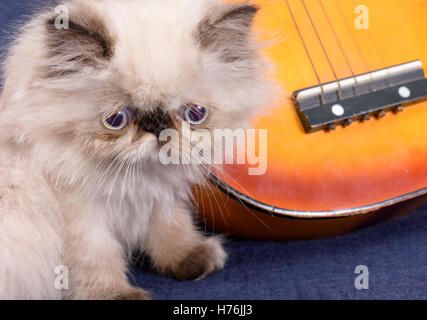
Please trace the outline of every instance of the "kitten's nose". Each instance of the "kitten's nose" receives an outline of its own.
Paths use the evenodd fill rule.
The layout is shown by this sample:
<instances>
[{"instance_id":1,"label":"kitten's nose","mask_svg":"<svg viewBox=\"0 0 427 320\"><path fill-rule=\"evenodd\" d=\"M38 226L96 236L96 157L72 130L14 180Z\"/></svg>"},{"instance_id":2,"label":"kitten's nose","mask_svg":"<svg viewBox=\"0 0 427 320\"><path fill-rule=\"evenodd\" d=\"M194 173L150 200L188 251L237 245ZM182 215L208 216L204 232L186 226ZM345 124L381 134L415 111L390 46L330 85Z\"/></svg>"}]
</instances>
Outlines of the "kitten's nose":
<instances>
[{"instance_id":1,"label":"kitten's nose","mask_svg":"<svg viewBox=\"0 0 427 320\"><path fill-rule=\"evenodd\" d=\"M159 138L161 132L166 129L173 127L173 121L170 115L159 108L158 108L153 111L147 112L144 113L141 118L139 124L141 130L152 133L158 138Z\"/></svg>"}]
</instances>

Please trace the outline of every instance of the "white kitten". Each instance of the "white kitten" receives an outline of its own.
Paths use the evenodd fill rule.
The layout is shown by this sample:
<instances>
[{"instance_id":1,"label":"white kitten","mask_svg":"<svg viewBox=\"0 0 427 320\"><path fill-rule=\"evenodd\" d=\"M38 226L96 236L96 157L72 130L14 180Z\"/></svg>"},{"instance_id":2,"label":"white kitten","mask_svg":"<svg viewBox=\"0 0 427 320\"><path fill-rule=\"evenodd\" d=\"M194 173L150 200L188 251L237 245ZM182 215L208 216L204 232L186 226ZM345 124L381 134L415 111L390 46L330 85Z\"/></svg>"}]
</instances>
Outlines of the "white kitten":
<instances>
[{"instance_id":1,"label":"white kitten","mask_svg":"<svg viewBox=\"0 0 427 320\"><path fill-rule=\"evenodd\" d=\"M37 299L147 299L147 292L130 286L126 275L129 258L135 249L147 254L158 272L180 279L192 279L204 276L223 267L227 256L218 237L204 237L193 225L190 203L190 191L192 183L200 182L204 171L193 165L164 165L160 163L158 135L162 129L175 128L180 132L184 111L200 104L210 111L208 119L191 130L244 127L252 115L270 100L270 84L264 77L265 64L257 52L250 30L257 8L246 3L232 5L216 0L77 0L63 3L69 11L68 29L62 29L53 7L39 14L24 26L10 50L4 65L4 87L0 107L0 298ZM69 271L69 290L58 290L55 286L55 267L65 265Z\"/></svg>"}]
</instances>

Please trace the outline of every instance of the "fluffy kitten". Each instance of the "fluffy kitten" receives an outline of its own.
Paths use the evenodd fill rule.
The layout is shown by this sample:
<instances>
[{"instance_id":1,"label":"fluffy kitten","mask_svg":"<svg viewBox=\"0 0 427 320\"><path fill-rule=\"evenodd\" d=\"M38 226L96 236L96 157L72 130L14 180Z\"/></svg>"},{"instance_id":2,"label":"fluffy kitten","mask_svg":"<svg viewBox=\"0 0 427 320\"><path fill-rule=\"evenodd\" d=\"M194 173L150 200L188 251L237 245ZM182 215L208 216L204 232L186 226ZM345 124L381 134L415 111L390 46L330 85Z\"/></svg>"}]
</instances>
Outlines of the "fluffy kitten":
<instances>
[{"instance_id":1,"label":"fluffy kitten","mask_svg":"<svg viewBox=\"0 0 427 320\"><path fill-rule=\"evenodd\" d=\"M226 4L218 0L77 0L63 2L69 13L68 29L58 28L58 10L48 8L36 15L24 26L10 49L4 64L4 88L0 103L0 299L147 299L147 291L130 286L126 275L129 258L134 250L147 254L159 273L179 279L193 279L203 277L223 267L227 256L218 237L205 237L198 231L192 221L190 190L192 183L200 183L204 171L196 165L163 165L159 160L159 134L162 129L173 128L181 132L182 108L196 103L210 108L209 119L197 126L191 126L191 130L244 127L248 120L268 100L270 84L264 77L265 64L259 55L250 30L257 8L247 3ZM69 269L69 290L60 290L55 287L56 268L62 265Z\"/></svg>"}]
</instances>

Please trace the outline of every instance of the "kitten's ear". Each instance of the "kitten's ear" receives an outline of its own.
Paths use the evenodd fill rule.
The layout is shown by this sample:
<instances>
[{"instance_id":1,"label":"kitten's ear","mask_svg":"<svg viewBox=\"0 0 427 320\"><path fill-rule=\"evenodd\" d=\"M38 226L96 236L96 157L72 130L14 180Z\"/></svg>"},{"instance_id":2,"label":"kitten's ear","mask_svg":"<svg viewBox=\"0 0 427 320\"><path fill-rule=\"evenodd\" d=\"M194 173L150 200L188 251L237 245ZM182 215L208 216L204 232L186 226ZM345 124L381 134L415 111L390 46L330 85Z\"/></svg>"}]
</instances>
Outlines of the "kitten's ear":
<instances>
[{"instance_id":1,"label":"kitten's ear","mask_svg":"<svg viewBox=\"0 0 427 320\"><path fill-rule=\"evenodd\" d=\"M88 13L79 14L75 13L70 14L70 20L65 24L59 24L57 16L46 20L46 43L48 51L48 66L52 76L58 76L76 72L87 66L95 68L100 66L111 58L113 54L113 42L102 20L96 16Z\"/></svg>"},{"instance_id":2,"label":"kitten's ear","mask_svg":"<svg viewBox=\"0 0 427 320\"><path fill-rule=\"evenodd\" d=\"M239 60L245 60L252 56L254 47L250 39L251 28L255 15L258 11L258 7L246 3L240 4L223 4L210 9L206 18L199 24L198 37L199 41L202 48L219 53L220 58L225 62L233 62Z\"/></svg>"}]
</instances>

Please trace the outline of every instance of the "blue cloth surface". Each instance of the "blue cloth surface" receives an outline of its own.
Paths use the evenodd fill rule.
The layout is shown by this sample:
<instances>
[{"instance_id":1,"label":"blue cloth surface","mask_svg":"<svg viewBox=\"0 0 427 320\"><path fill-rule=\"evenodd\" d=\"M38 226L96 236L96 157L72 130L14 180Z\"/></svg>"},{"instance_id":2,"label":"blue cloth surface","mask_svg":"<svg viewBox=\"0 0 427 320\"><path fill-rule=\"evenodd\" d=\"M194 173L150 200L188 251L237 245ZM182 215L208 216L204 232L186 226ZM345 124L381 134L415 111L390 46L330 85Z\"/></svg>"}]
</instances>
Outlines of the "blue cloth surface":
<instances>
[{"instance_id":1,"label":"blue cloth surface","mask_svg":"<svg viewBox=\"0 0 427 320\"><path fill-rule=\"evenodd\" d=\"M427 299L427 206L409 216L336 238L307 241L285 242L231 241L225 245L230 256L225 269L200 281L192 282L179 282L136 269L132 270L136 283L152 291L156 299ZM356 290L355 285L356 276L355 269L360 265L367 266L369 274L369 289Z\"/></svg>"},{"instance_id":2,"label":"blue cloth surface","mask_svg":"<svg viewBox=\"0 0 427 320\"><path fill-rule=\"evenodd\" d=\"M225 269L200 281L179 282L144 271L136 267L131 270L134 283L152 291L155 299L427 299L427 207L424 208L406 217L347 235L334 238L310 241L290 242L231 241L225 244L230 256ZM2 50L7 42L7 35L19 19L34 7L34 0L0 0L0 45ZM366 265L369 271L369 290L357 290L354 283L357 276L354 271L357 265Z\"/></svg>"},{"instance_id":3,"label":"blue cloth surface","mask_svg":"<svg viewBox=\"0 0 427 320\"><path fill-rule=\"evenodd\" d=\"M0 0L0 50L3 54L3 48L9 41L10 36L11 32L15 30L17 25L22 23L23 19L26 19L26 15L30 14L37 6L34 1L28 0ZM44 3L41 1L37 1L37 4Z\"/></svg>"}]
</instances>

